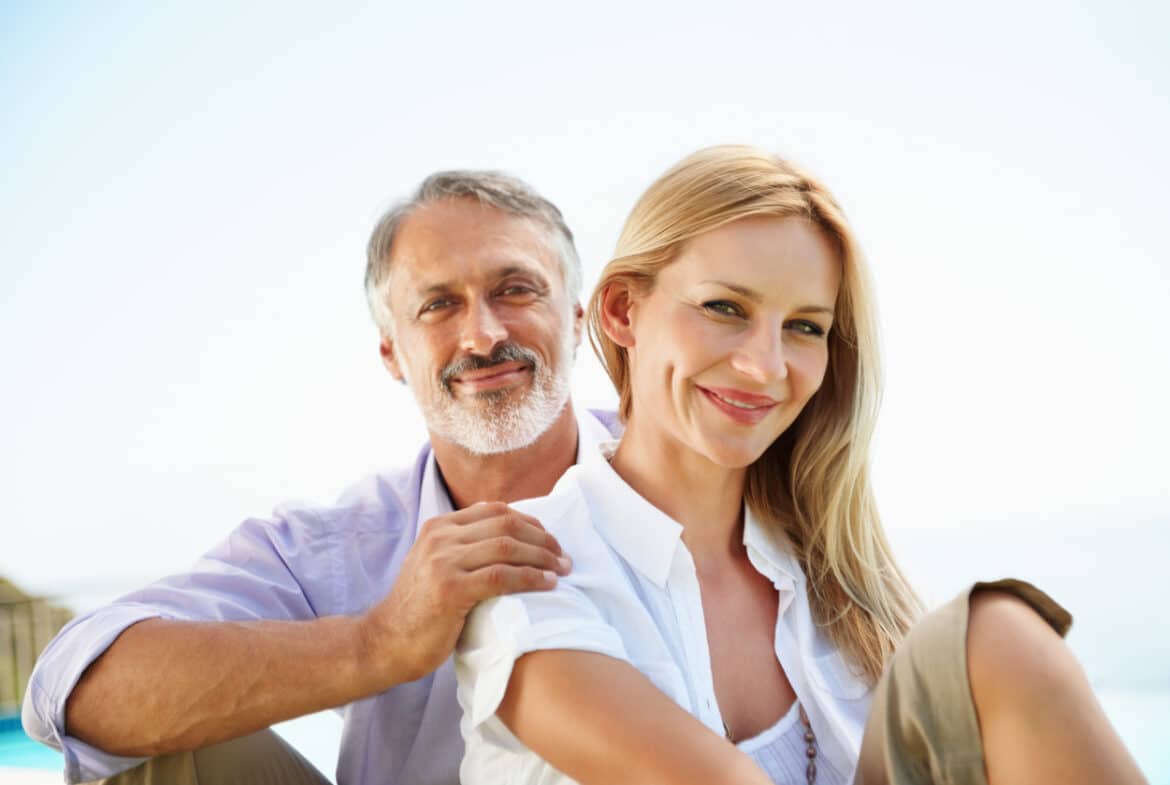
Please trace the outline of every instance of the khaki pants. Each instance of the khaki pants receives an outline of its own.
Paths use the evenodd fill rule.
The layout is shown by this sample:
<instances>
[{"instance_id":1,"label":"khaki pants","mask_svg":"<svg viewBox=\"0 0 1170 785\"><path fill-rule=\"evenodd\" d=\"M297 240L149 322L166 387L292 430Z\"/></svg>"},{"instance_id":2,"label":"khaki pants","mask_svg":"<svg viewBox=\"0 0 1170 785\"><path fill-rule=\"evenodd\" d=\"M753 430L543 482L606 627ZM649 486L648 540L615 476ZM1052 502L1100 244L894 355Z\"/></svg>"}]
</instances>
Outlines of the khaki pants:
<instances>
[{"instance_id":1,"label":"khaki pants","mask_svg":"<svg viewBox=\"0 0 1170 785\"><path fill-rule=\"evenodd\" d=\"M274 732L266 730L190 752L171 754L150 760L133 769L100 781L108 785L327 785L331 782Z\"/></svg>"},{"instance_id":2,"label":"khaki pants","mask_svg":"<svg viewBox=\"0 0 1170 785\"><path fill-rule=\"evenodd\" d=\"M947 604L928 614L915 626L895 654L877 686L861 749L861 757L853 785L987 785L978 723L967 677L966 640L970 594L980 589L1006 591L1024 600L1062 636L1071 624L1071 615L1043 592L1020 580L975 584ZM109 785L150 785L157 782L178 785L324 785L330 781L270 730L195 751L165 756L103 781Z\"/></svg>"}]
</instances>

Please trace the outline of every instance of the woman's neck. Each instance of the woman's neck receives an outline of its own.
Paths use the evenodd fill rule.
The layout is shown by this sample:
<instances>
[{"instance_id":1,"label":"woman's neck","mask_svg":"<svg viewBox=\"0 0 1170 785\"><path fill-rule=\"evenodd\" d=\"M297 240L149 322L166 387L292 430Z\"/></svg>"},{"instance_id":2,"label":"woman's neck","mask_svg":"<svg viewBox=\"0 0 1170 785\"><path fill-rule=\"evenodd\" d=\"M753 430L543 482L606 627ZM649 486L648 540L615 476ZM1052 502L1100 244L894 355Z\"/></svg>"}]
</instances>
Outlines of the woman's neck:
<instances>
[{"instance_id":1,"label":"woman's neck","mask_svg":"<svg viewBox=\"0 0 1170 785\"><path fill-rule=\"evenodd\" d=\"M648 432L630 420L611 462L618 475L646 500L683 526L683 541L701 572L705 565L715 566L742 553L742 509L746 469L720 466L660 432Z\"/></svg>"}]
</instances>

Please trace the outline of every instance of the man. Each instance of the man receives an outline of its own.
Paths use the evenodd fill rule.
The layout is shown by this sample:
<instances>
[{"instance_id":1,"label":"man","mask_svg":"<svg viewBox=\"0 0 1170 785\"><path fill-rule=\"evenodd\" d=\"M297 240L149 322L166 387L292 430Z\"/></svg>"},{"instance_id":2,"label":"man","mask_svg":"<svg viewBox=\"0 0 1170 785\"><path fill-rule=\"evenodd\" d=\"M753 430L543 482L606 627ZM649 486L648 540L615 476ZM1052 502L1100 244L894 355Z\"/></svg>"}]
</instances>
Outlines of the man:
<instances>
[{"instance_id":1,"label":"man","mask_svg":"<svg viewBox=\"0 0 1170 785\"><path fill-rule=\"evenodd\" d=\"M345 726L338 769L340 783L457 783L462 746L450 653L475 602L502 593L550 588L572 565L538 521L510 510L505 502L546 494L583 449L612 436L613 418L573 412L568 381L581 330L580 269L572 237L557 208L517 180L493 173L445 172L429 177L411 200L382 216L369 241L365 291L381 335L380 354L390 374L412 387L431 436L412 467L356 485L333 508L281 507L271 520L248 520L185 575L170 577L70 623L45 650L30 682L22 719L30 735L63 750L70 783L100 778L138 766L119 781L226 782L219 770L249 782L262 767L277 782L319 782L321 776L264 727L321 709L344 706Z\"/></svg>"}]
</instances>

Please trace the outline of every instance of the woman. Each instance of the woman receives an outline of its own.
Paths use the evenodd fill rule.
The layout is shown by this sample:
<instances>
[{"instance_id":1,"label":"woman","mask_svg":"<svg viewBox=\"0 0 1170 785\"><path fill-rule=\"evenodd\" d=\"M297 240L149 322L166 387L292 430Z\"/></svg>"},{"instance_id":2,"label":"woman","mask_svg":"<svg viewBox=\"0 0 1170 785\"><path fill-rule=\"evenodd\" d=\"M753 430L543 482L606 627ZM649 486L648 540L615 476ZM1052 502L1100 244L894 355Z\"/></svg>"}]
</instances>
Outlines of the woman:
<instances>
[{"instance_id":1,"label":"woman","mask_svg":"<svg viewBox=\"0 0 1170 785\"><path fill-rule=\"evenodd\" d=\"M887 547L867 477L868 448L879 400L875 321L866 270L842 211L824 187L788 163L749 147L716 147L693 154L664 175L638 200L589 304L590 335L619 393L625 435L601 455L583 454L550 496L521 507L549 526L574 560L574 571L551 592L499 598L480 605L468 619L457 660L467 753L461 774L464 783L629 782L849 782L854 776L875 684L916 618L920 607ZM972 611L971 705L964 666L967 601L965 595L900 661L878 690L882 717L871 721L860 778L909 782L903 768L978 782L980 685L994 684L1022 662L1001 662L996 635L1031 635L1046 654L1068 620L1058 606L1023 583L1002 585L1044 615L999 591ZM1119 744L1106 742L1080 773L1116 775L1127 759ZM922 699L914 685L930 679L938 658L960 676ZM984 735L1010 750L1021 737L984 725ZM946 709L923 723L905 713L920 703ZM956 763L946 749L973 742L976 757ZM988 770L1007 783L1016 772L988 761ZM1091 715L1086 727L1106 738L1109 725ZM996 705L997 716L1020 717L1013 709ZM950 721L951 704L967 724Z\"/></svg>"}]
</instances>

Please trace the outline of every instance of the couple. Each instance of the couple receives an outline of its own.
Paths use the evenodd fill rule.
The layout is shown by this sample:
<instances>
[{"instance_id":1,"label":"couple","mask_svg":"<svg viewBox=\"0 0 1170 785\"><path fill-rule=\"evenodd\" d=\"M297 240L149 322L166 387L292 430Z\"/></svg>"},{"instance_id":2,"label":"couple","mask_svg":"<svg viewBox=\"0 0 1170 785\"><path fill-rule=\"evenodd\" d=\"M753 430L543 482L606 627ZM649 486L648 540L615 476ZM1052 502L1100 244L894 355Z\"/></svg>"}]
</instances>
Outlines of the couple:
<instances>
[{"instance_id":1,"label":"couple","mask_svg":"<svg viewBox=\"0 0 1170 785\"><path fill-rule=\"evenodd\" d=\"M63 749L71 783L129 770L117 782L319 782L322 778L263 727L296 715L343 705L346 721L338 772L339 783L754 782L1142 782L1061 639L1069 616L1041 593L1017 581L977 587L919 621L916 601L887 550L867 478L867 450L878 398L873 304L863 263L843 214L826 189L790 164L748 147L718 147L694 153L656 181L637 203L585 312L578 304L580 273L570 233L556 208L510 178L466 173L438 174L374 228L366 280L385 364L417 397L432 439L410 470L371 479L328 508L282 508L272 520L247 521L188 574L168 578L72 622L45 651L30 684L23 718L31 734ZM575 411L568 400L568 370L585 325L620 395L619 417Z\"/></svg>"}]
</instances>

